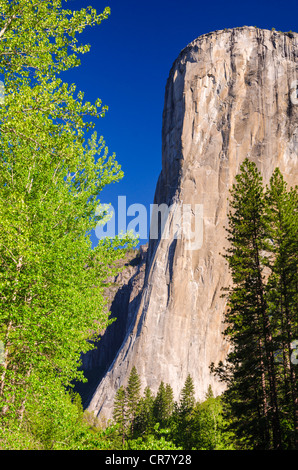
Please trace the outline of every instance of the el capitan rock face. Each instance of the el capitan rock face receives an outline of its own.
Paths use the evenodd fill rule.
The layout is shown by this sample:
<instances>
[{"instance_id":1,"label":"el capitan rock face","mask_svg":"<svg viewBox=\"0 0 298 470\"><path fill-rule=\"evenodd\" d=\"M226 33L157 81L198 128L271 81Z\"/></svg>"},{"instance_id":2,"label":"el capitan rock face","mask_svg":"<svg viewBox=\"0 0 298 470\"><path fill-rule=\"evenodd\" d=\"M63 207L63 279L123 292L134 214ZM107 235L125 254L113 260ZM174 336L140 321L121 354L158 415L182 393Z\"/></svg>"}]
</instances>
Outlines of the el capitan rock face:
<instances>
[{"instance_id":1,"label":"el capitan rock face","mask_svg":"<svg viewBox=\"0 0 298 470\"><path fill-rule=\"evenodd\" d=\"M144 286L125 337L119 351L106 374L99 384L87 408L110 418L115 394L120 385L125 385L132 366L136 366L144 387L148 384L155 393L161 381L171 384L176 400L188 374L193 377L198 399L203 399L210 383L215 394L220 394L225 387L210 374L209 365L224 359L229 348L223 337L223 314L227 304L220 290L231 282L227 265L221 254L227 245L225 227L227 221L229 190L243 160L247 157L256 163L267 183L275 167L279 166L287 182L291 185L297 184L298 120L298 105L293 97L293 82L298 79L298 35L274 32L253 27L243 27L206 34L195 40L182 51L171 69L166 87L162 131L162 169L157 185L154 202L178 208L182 204L201 204L203 209L203 237L201 248L190 250L184 235L177 239L172 235L166 239L150 240L147 256Z\"/></svg>"},{"instance_id":2,"label":"el capitan rock face","mask_svg":"<svg viewBox=\"0 0 298 470\"><path fill-rule=\"evenodd\" d=\"M114 278L110 279L111 285L106 290L107 308L110 313L110 319L117 319L101 335L96 344L95 348L82 355L82 367L84 374L88 381L85 383L79 382L75 384L76 391L80 393L83 405L87 406L100 381L104 376L119 350L126 335L129 330L134 319L135 312L138 307L144 281L145 270L147 251L147 245L143 245L137 250L130 250L120 262L121 270Z\"/></svg>"}]
</instances>

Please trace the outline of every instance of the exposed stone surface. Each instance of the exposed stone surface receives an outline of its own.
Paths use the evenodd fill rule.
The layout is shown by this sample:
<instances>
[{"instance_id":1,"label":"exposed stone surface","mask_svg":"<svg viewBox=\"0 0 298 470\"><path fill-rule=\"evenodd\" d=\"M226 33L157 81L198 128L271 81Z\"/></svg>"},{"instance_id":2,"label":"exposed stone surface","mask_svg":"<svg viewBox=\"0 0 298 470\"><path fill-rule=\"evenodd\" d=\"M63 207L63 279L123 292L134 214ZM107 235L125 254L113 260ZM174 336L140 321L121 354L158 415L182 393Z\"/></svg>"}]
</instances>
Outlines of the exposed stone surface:
<instances>
[{"instance_id":1,"label":"exposed stone surface","mask_svg":"<svg viewBox=\"0 0 298 470\"><path fill-rule=\"evenodd\" d=\"M106 296L108 300L107 308L110 312L110 319L117 319L103 332L95 346L95 348L82 356L82 367L85 376L88 380L88 383L80 383L76 384L76 389L81 394L83 405L88 404L99 382L104 376L115 357L126 335L129 330L139 303L145 276L145 264L148 245L143 245L137 250L133 250L127 253L125 257L121 262L122 269L114 279L110 279L112 286L107 289Z\"/></svg>"},{"instance_id":2,"label":"exposed stone surface","mask_svg":"<svg viewBox=\"0 0 298 470\"><path fill-rule=\"evenodd\" d=\"M196 39L182 51L171 69L166 87L162 135L162 171L158 180L154 203L165 203L177 208L182 204L203 204L203 242L201 248L191 251L184 235L176 240L172 234L168 239L150 240L147 258L145 282L138 308L132 315L133 319L117 355L95 392L88 409L110 418L115 392L121 384L125 385L132 366L136 366L144 387L148 384L155 393L161 380L171 384L176 400L189 372L193 377L198 399L203 399L210 383L216 396L223 391L223 385L210 375L209 364L225 358L228 348L222 335L222 323L226 302L220 289L231 282L226 262L221 255L227 245L224 226L227 222L229 190L243 160L248 157L256 163L267 183L275 167L279 166L289 184L297 184L297 153L298 105L291 98L293 81L298 79L298 35L281 33L249 27L244 27L210 33Z\"/></svg>"}]
</instances>

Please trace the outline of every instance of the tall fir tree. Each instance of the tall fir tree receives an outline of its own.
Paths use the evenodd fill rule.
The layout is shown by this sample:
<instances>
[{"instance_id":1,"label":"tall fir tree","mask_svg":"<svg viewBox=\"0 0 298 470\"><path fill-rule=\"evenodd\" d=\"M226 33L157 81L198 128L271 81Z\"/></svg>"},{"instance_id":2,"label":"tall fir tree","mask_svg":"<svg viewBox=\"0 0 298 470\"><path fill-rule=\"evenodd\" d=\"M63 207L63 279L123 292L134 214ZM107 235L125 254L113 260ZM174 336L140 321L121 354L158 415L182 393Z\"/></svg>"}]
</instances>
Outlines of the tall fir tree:
<instances>
[{"instance_id":1,"label":"tall fir tree","mask_svg":"<svg viewBox=\"0 0 298 470\"><path fill-rule=\"evenodd\" d=\"M138 436L141 436L152 433L154 426L155 422L153 413L154 397L150 388L147 386L144 391L143 397L141 399L139 403L139 407L135 421L135 425L134 429Z\"/></svg>"},{"instance_id":2,"label":"tall fir tree","mask_svg":"<svg viewBox=\"0 0 298 470\"><path fill-rule=\"evenodd\" d=\"M173 412L174 408L174 395L173 390L170 384L167 383L165 387L165 411L166 419L169 420Z\"/></svg>"},{"instance_id":3,"label":"tall fir tree","mask_svg":"<svg viewBox=\"0 0 298 470\"><path fill-rule=\"evenodd\" d=\"M140 403L141 394L140 396L141 384L140 379L135 366L133 366L129 377L127 386L126 391L127 415L130 422L131 434L133 435L134 430L134 426L135 420L139 409Z\"/></svg>"},{"instance_id":4,"label":"tall fir tree","mask_svg":"<svg viewBox=\"0 0 298 470\"><path fill-rule=\"evenodd\" d=\"M180 398L179 402L175 402L174 411L172 415L171 424L173 439L177 446L181 446L185 449L191 449L193 444L192 435L192 414L196 403L195 396L195 389L192 377L189 373L180 394Z\"/></svg>"},{"instance_id":5,"label":"tall fir tree","mask_svg":"<svg viewBox=\"0 0 298 470\"><path fill-rule=\"evenodd\" d=\"M188 374L183 387L181 391L181 395L179 407L181 415L182 414L186 414L191 412L195 404L195 389L194 385L193 380L190 374Z\"/></svg>"},{"instance_id":6,"label":"tall fir tree","mask_svg":"<svg viewBox=\"0 0 298 470\"><path fill-rule=\"evenodd\" d=\"M113 417L114 423L118 426L119 430L119 435L121 438L122 445L122 449L124 449L128 430L128 425L126 393L124 386L120 386L116 393L114 403L113 413Z\"/></svg>"},{"instance_id":7,"label":"tall fir tree","mask_svg":"<svg viewBox=\"0 0 298 470\"><path fill-rule=\"evenodd\" d=\"M227 430L225 421L223 417L221 397L214 397L211 387L209 385L205 400L202 402L197 402L192 413L191 418L190 448L202 450L216 450L232 448L231 436Z\"/></svg>"},{"instance_id":8,"label":"tall fir tree","mask_svg":"<svg viewBox=\"0 0 298 470\"><path fill-rule=\"evenodd\" d=\"M154 402L153 407L153 411L154 417L156 422L160 423L162 427L163 426L167 424L166 423L169 417L168 412L169 408L168 407L168 402L166 390L166 387L163 381L161 381Z\"/></svg>"},{"instance_id":9,"label":"tall fir tree","mask_svg":"<svg viewBox=\"0 0 298 470\"><path fill-rule=\"evenodd\" d=\"M291 449L295 446L298 450L298 401L297 364L294 358L297 350L298 326L298 314L297 310L298 300L297 290L298 282L297 264L298 242L298 216L297 212L298 202L297 187L289 190L280 171L277 167L272 176L266 192L267 210L270 223L269 227L270 249L270 266L271 272L267 286L267 299L273 326L278 377L279 397L281 403L283 430L283 439Z\"/></svg>"},{"instance_id":10,"label":"tall fir tree","mask_svg":"<svg viewBox=\"0 0 298 470\"><path fill-rule=\"evenodd\" d=\"M266 296L266 288L265 281L268 265L266 253L269 247L268 238L268 223L262 178L255 164L247 159L242 164L231 192L228 233L228 240L230 245L225 256L228 262L232 276L233 284L228 295L228 308L225 319L227 326L225 333L229 338L232 347L226 363L233 378L228 391L237 421L239 435L247 435L249 440L255 441L255 446L281 448L280 412L277 395L277 382L272 329ZM244 416L246 416L246 426L242 426Z\"/></svg>"},{"instance_id":11,"label":"tall fir tree","mask_svg":"<svg viewBox=\"0 0 298 470\"><path fill-rule=\"evenodd\" d=\"M229 247L225 255L231 271L233 284L227 291L228 307L225 320L226 324L225 335L229 337L232 346L225 368L221 365L217 368L217 372L227 384L225 398L227 406L231 411L237 435L244 446L274 449L291 448L297 444L297 373L292 360L293 354L293 339L297 333L297 190L288 191L280 171L276 169L271 179L269 187L265 190L261 176L255 164L246 159L242 165L231 192L228 234Z\"/></svg>"}]
</instances>

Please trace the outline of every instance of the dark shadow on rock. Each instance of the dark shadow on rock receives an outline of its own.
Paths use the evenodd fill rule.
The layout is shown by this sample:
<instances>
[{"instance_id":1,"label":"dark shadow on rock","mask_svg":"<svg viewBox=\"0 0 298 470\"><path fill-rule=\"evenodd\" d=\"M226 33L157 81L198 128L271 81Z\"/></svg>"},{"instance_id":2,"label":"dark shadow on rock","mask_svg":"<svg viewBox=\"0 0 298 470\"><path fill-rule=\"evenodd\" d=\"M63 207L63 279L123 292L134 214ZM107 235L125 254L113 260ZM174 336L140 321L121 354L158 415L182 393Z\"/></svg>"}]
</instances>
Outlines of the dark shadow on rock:
<instances>
[{"instance_id":1,"label":"dark shadow on rock","mask_svg":"<svg viewBox=\"0 0 298 470\"><path fill-rule=\"evenodd\" d=\"M142 267L145 265L147 248L143 248L136 252L136 256L129 260L124 267L124 272L129 266L133 268L131 277L121 286L121 274L115 277L115 282L120 284L115 294L110 306L110 319L115 321L109 325L104 333L94 344L95 348L82 356L82 368L87 382L80 382L75 384L75 391L80 394L82 400L83 408L87 407L97 387L114 360L124 340L131 323L135 315L133 315L137 308L141 297L142 289L131 299L132 290L137 282L143 287L143 280Z\"/></svg>"}]
</instances>

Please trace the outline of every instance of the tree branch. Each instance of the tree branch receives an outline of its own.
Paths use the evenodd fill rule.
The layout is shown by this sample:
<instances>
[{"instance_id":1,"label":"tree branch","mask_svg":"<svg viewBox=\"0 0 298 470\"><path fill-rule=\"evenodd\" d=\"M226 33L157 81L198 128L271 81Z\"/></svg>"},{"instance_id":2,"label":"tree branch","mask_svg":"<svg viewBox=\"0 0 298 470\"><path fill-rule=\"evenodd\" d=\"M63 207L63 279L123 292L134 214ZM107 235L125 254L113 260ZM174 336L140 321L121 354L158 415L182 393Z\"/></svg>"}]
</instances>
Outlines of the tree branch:
<instances>
[{"instance_id":1,"label":"tree branch","mask_svg":"<svg viewBox=\"0 0 298 470\"><path fill-rule=\"evenodd\" d=\"M12 20L16 18L16 15L11 16L9 19L8 19L6 24L5 24L3 28L0 32L0 40L4 34L5 33L7 29L10 25L12 21Z\"/></svg>"}]
</instances>

